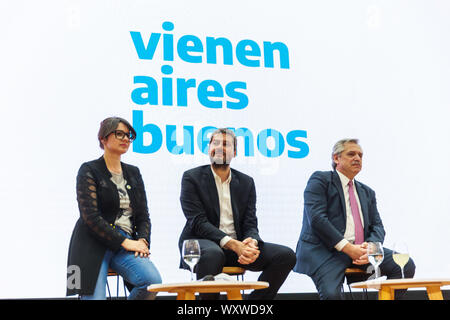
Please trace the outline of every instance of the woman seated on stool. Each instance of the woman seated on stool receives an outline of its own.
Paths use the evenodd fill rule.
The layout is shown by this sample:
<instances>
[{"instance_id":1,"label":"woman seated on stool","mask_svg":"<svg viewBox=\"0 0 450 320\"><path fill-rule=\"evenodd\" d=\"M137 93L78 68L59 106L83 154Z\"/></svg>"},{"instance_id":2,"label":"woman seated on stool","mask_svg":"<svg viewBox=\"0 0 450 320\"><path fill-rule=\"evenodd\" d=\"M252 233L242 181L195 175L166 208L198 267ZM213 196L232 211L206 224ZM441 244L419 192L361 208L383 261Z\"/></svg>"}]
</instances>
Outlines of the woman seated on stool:
<instances>
[{"instance_id":1,"label":"woman seated on stool","mask_svg":"<svg viewBox=\"0 0 450 320\"><path fill-rule=\"evenodd\" d=\"M136 136L136 132L127 120L117 117L111 117L102 121L98 135L100 146L104 151L103 156L96 160L90 161L82 164L78 172L76 185L78 206L80 215L72 234L68 257L68 270L67 295L79 294L82 299L106 299L106 284L109 267L122 276L126 282L133 287L128 299L151 299L155 297L154 293L148 292L146 288L151 284L161 283L161 276L149 257L151 223L150 222L144 185L139 169L134 166L121 162L121 155L127 152L130 145ZM69 270L79 271L79 281L69 281L70 276L78 276L70 274Z\"/></svg>"}]
</instances>

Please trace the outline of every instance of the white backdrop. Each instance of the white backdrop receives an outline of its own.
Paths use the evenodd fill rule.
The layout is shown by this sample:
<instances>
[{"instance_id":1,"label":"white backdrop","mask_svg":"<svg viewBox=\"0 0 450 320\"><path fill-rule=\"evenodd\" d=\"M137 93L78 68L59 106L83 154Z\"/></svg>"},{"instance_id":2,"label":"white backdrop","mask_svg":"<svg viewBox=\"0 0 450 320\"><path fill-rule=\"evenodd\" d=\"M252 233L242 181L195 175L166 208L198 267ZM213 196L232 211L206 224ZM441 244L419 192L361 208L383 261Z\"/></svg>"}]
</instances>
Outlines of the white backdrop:
<instances>
[{"instance_id":1,"label":"white backdrop","mask_svg":"<svg viewBox=\"0 0 450 320\"><path fill-rule=\"evenodd\" d=\"M67 251L71 233L79 214L75 194L75 177L81 163L101 156L96 137L100 121L108 116L123 116L136 124L136 112L142 112L144 125L155 124L162 132L162 146L151 154L140 153L136 144L122 160L140 167L146 186L152 223L152 257L166 282L188 281L190 273L178 269L178 237L185 220L179 204L180 180L184 170L208 162L208 157L200 152L196 142L198 131L206 126L245 128L253 135L254 156L245 156L242 137L233 167L253 176L256 182L260 233L263 239L295 248L302 222L303 190L310 175L316 170L330 170L332 143L343 137L358 137L365 153L363 170L357 178L374 189L387 234L385 245L389 247L396 238L406 241L417 266L416 277L448 277L450 258L446 255L450 206L448 184L450 178L449 161L450 51L448 36L450 29L450 4L446 1L379 1L375 0L333 1L106 1L1 1L0 6L0 109L3 146L0 161L1 233L0 298L64 297L65 293ZM222 108L207 108L200 101L196 88L205 80L214 80L223 87L232 82L245 83L245 89L235 90L247 96L248 104L240 110L227 109L226 101L237 102L224 94L224 98L208 98L212 101L222 101ZM183 141L182 126L193 126L194 140L193 154L171 154L166 147L166 125L176 125L178 145ZM256 135L269 128L279 131L286 143L284 151L274 157L265 157L256 146ZM132 91L143 86L134 83L134 76L151 77L158 83L158 105L139 105L132 98ZM228 39L233 48L233 64L225 64L219 48L216 63L207 63L206 37ZM289 67L281 68L278 52L274 53L274 68L265 67L263 42L282 42L288 50ZM152 33L161 35L152 60L139 59L130 31L140 33L146 47ZM307 276L291 273L280 292L314 292L315 288ZM196 87L188 90L186 106L177 106L176 78L195 79ZM162 105L162 77L173 79L174 101L172 106ZM298 152L299 148L286 142L288 132L302 130L307 137L300 137L302 158L289 157L288 151ZM163 39L174 42L174 58L164 60ZM191 42L184 46L178 42L185 35L195 36L203 47L202 51ZM140 130L142 148L155 142L155 137ZM241 40L252 40L253 50L236 52ZM184 51L186 56L202 60L198 63L184 61L178 53ZM253 67L240 63L237 55L260 65ZM171 66L172 74L161 73L162 66ZM168 31L161 26L170 21L175 28ZM258 273L247 273L246 279L256 279ZM274 149L274 140L268 139L268 147Z\"/></svg>"}]
</instances>

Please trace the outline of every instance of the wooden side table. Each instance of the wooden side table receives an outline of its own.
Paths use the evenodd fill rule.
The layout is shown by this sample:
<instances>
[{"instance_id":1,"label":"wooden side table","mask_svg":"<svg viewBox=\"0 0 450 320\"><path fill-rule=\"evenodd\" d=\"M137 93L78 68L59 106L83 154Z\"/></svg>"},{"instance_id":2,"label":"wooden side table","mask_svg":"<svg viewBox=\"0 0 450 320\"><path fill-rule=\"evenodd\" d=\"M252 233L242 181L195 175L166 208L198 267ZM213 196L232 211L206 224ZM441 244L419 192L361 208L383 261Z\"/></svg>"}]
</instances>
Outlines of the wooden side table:
<instances>
[{"instance_id":1,"label":"wooden side table","mask_svg":"<svg viewBox=\"0 0 450 320\"><path fill-rule=\"evenodd\" d=\"M235 281L195 281L191 282L185 283L161 284L150 285L146 290L153 292L164 292L177 293L177 300L195 300L195 293L211 293L226 292L227 294L228 300L242 300L241 290L256 289L261 289L269 287L269 283L260 281L251 282Z\"/></svg>"},{"instance_id":2,"label":"wooden side table","mask_svg":"<svg viewBox=\"0 0 450 320\"><path fill-rule=\"evenodd\" d=\"M408 279L395 279L378 281L374 280L371 280L363 282L359 282L351 284L351 288L358 288L375 289L379 290L379 300L394 300L394 293L396 289L404 289L421 287L425 287L427 291L430 300L443 300L441 289L442 286L450 285L450 279L417 279L412 278Z\"/></svg>"}]
</instances>

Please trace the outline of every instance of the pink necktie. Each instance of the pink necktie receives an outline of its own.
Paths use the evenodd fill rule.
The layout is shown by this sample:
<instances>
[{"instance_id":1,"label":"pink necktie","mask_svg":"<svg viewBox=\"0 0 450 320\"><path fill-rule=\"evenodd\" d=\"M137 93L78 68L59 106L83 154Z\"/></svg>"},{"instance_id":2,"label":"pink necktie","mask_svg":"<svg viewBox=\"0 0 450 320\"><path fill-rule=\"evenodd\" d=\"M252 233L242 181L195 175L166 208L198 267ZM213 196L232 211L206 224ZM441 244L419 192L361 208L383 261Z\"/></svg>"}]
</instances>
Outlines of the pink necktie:
<instances>
[{"instance_id":1,"label":"pink necktie","mask_svg":"<svg viewBox=\"0 0 450 320\"><path fill-rule=\"evenodd\" d=\"M353 187L353 182L351 179L348 184L349 188L348 193L349 191L349 195L350 205L351 209L355 227L355 244L360 244L364 242L364 232L362 224L359 210Z\"/></svg>"}]
</instances>

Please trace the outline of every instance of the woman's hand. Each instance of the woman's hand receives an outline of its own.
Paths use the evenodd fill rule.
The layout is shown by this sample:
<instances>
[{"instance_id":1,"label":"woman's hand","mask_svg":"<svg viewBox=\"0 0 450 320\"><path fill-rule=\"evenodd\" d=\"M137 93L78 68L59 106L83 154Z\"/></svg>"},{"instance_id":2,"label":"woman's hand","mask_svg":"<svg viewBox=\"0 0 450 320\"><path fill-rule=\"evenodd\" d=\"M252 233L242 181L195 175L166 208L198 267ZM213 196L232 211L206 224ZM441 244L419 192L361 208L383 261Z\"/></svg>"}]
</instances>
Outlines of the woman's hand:
<instances>
[{"instance_id":1,"label":"woman's hand","mask_svg":"<svg viewBox=\"0 0 450 320\"><path fill-rule=\"evenodd\" d=\"M143 258L147 258L150 254L148 246L145 240L144 239L134 240L129 239L125 239L121 244L124 249L128 251L134 251L135 253L135 257L139 256Z\"/></svg>"}]
</instances>

